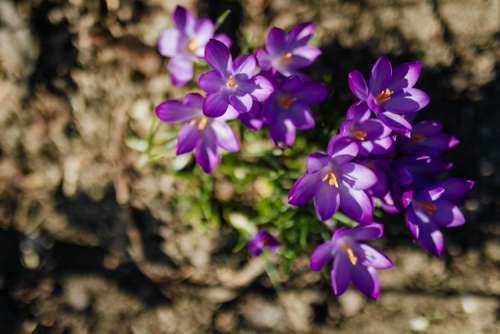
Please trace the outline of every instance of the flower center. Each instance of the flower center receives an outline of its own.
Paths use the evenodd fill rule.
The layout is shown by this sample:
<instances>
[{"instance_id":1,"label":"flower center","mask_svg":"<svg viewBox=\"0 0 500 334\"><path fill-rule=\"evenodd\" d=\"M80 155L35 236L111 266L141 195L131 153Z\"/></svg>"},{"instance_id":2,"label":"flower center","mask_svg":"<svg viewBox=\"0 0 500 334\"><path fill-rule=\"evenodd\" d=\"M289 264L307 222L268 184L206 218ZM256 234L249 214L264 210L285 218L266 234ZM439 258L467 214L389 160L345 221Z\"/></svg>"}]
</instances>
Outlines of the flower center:
<instances>
[{"instance_id":1,"label":"flower center","mask_svg":"<svg viewBox=\"0 0 500 334\"><path fill-rule=\"evenodd\" d=\"M283 55L280 62L282 63L280 64L286 65L290 64L292 60L292 56L293 56L291 52L287 52L287 53L284 54L286 55Z\"/></svg>"},{"instance_id":2,"label":"flower center","mask_svg":"<svg viewBox=\"0 0 500 334\"><path fill-rule=\"evenodd\" d=\"M346 252L350 261L353 265L356 265L358 260L358 257L355 256L351 247L347 247L346 250Z\"/></svg>"},{"instance_id":3,"label":"flower center","mask_svg":"<svg viewBox=\"0 0 500 334\"><path fill-rule=\"evenodd\" d=\"M198 124L198 129L203 130L205 129L208 123L208 118L205 116L203 116L198 119L195 119L191 120L189 124L192 126L196 124Z\"/></svg>"},{"instance_id":4,"label":"flower center","mask_svg":"<svg viewBox=\"0 0 500 334\"><path fill-rule=\"evenodd\" d=\"M326 173L322 179L323 182L327 182L330 186L334 186L337 188L339 188L339 184L338 183L337 178L334 172L330 171L331 172Z\"/></svg>"},{"instance_id":5,"label":"flower center","mask_svg":"<svg viewBox=\"0 0 500 334\"><path fill-rule=\"evenodd\" d=\"M416 203L429 214L434 214L437 210L438 209L436 205L427 201L415 200Z\"/></svg>"},{"instance_id":6,"label":"flower center","mask_svg":"<svg viewBox=\"0 0 500 334\"><path fill-rule=\"evenodd\" d=\"M352 132L353 137L359 140L363 141L367 136L367 131L357 130Z\"/></svg>"},{"instance_id":7,"label":"flower center","mask_svg":"<svg viewBox=\"0 0 500 334\"><path fill-rule=\"evenodd\" d=\"M237 82L233 75L230 75L228 79L227 78L226 86L231 89L233 89L237 87Z\"/></svg>"},{"instance_id":8,"label":"flower center","mask_svg":"<svg viewBox=\"0 0 500 334\"><path fill-rule=\"evenodd\" d=\"M426 136L420 133L416 133L411 135L410 140L415 143L418 143L424 141L426 138Z\"/></svg>"},{"instance_id":9,"label":"flower center","mask_svg":"<svg viewBox=\"0 0 500 334\"><path fill-rule=\"evenodd\" d=\"M187 46L188 51L192 52L192 53L196 51L197 47L196 39L193 37L189 39Z\"/></svg>"},{"instance_id":10,"label":"flower center","mask_svg":"<svg viewBox=\"0 0 500 334\"><path fill-rule=\"evenodd\" d=\"M286 110L288 110L294 103L297 99L296 97L292 97L288 95L284 94L283 94L278 97L278 102L281 107Z\"/></svg>"},{"instance_id":11,"label":"flower center","mask_svg":"<svg viewBox=\"0 0 500 334\"><path fill-rule=\"evenodd\" d=\"M387 88L383 90L376 96L376 98L375 99L378 105L382 104L386 102L390 99L394 92L388 88Z\"/></svg>"}]
</instances>

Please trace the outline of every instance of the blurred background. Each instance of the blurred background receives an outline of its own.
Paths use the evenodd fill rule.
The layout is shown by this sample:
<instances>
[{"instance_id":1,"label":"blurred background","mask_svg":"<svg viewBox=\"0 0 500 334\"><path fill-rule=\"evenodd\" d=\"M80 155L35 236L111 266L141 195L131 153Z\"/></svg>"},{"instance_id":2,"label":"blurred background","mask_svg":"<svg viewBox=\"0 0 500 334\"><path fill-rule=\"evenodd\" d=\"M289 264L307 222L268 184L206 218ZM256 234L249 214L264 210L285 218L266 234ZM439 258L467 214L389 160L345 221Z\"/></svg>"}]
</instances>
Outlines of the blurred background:
<instances>
[{"instance_id":1,"label":"blurred background","mask_svg":"<svg viewBox=\"0 0 500 334\"><path fill-rule=\"evenodd\" d=\"M336 0L224 0L218 1L122 0L0 0L0 333L453 333L500 333L500 75L500 0ZM431 104L421 112L421 117L443 121L447 132L455 134L463 143L448 156L455 164L454 174L478 181L464 208L468 222L464 227L446 231L446 255L434 259L412 243L401 218L386 220L387 235L379 245L395 261L395 268L381 273L381 300L371 303L353 290L336 299L330 292L327 280L307 270L307 257L291 254L288 273L277 291L265 273L266 265L261 258L249 258L245 251L233 252L242 244L234 226L264 222L286 196L280 164L293 166L293 173L303 172L303 156L315 147L322 148L352 100L346 82L347 73L355 67L366 73L380 54L387 54L394 63L421 59L425 65L418 85L432 96ZM294 153L273 151L264 133L242 135L246 149L240 154L227 155L213 177L204 176L188 157L174 158L175 128L163 125L159 128L152 156L149 145L153 106L166 98L179 98L187 91L171 87L165 64L155 49L160 31L172 25L170 15L178 3L214 20L228 8L232 11L220 29L234 39L233 53L261 46L271 25L288 28L299 22L312 20L318 29L313 41L323 49L323 55L306 73L330 86L333 94L316 112L319 129L301 134ZM295 243L292 219L282 226L282 232L291 226L289 243ZM313 212L308 210L309 224L317 224ZM303 245L305 255L312 245Z\"/></svg>"}]
</instances>

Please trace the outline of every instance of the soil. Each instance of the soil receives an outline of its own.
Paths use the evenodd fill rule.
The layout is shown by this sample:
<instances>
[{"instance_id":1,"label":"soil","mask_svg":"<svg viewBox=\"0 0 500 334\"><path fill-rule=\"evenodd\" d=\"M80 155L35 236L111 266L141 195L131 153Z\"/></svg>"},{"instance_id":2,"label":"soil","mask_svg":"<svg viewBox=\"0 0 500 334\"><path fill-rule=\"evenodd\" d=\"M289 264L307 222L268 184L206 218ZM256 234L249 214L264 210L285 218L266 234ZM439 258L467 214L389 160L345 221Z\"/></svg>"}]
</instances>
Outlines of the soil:
<instances>
[{"instance_id":1,"label":"soil","mask_svg":"<svg viewBox=\"0 0 500 334\"><path fill-rule=\"evenodd\" d=\"M307 73L331 86L333 105L345 106L351 101L345 77L355 67L365 72L381 53L398 62L421 59L425 66L419 84L433 97L424 117L442 120L447 131L456 134L462 144L451 154L456 174L478 181L464 208L469 224L446 232L446 255L442 258L431 258L411 242L401 222L390 223L382 246L395 262L395 269L381 273L382 295L378 302L369 302L353 290L336 299L330 292L327 281L307 269L307 258L300 258L280 291L272 288L262 258L249 258L245 252L232 253L237 240L236 232L223 221L219 227L203 226L186 219L187 203L178 203L177 195L193 191L189 176L180 178L164 170L187 163L172 156L147 165L139 149L149 132L153 106L168 97L180 97L184 92L171 86L166 73L166 60L160 57L155 46L159 33L171 24L168 16L179 2L160 0L1 0L0 5L0 333L276 333L500 333L500 149L500 0L366 0L362 1L322 0L254 0L184 1L179 3L215 20L226 9L233 11L220 28L235 40L234 53L246 43L253 47L261 44L270 25L286 28L309 19L318 27L316 41L324 53ZM214 176L217 201L231 201L234 186L218 172ZM318 117L322 123L332 116L326 114Z\"/></svg>"}]
</instances>

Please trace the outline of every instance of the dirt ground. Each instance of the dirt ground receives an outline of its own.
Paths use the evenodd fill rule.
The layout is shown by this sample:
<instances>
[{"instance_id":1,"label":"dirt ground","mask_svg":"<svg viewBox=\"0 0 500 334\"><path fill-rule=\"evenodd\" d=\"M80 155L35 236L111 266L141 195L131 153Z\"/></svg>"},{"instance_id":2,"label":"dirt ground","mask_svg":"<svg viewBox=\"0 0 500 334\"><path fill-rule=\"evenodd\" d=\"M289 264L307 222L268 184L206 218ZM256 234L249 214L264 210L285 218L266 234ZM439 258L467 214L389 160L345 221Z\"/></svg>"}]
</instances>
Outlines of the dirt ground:
<instances>
[{"instance_id":1,"label":"dirt ground","mask_svg":"<svg viewBox=\"0 0 500 334\"><path fill-rule=\"evenodd\" d=\"M320 0L225 0L221 1L119 0L0 0L0 333L315 333L500 333L500 148L500 0L366 0L362 1ZM237 41L235 52L244 41L253 46L261 44L270 25L286 27L309 19L317 24L316 42L324 51L319 61L307 72L317 79L328 76L334 104L345 105L351 101L346 83L346 74L354 67L366 71L381 53L397 62L421 59L425 65L419 85L433 97L424 117L442 120L447 131L456 134L463 142L451 155L456 167L455 173L478 181L464 208L469 224L446 233L447 252L443 258L432 258L411 243L402 223L390 222L382 246L396 263L393 270L381 272L382 294L379 301L370 303L353 290L337 299L330 292L327 282L308 270L306 257L297 261L287 282L279 292L271 286L261 258L250 259L245 252L233 253L237 235L224 221L218 228L204 226L185 220L186 204L177 199L178 194L191 192L190 177L178 178L164 170L184 162L171 156L152 164L145 164L137 146L147 137L153 106L167 97L181 97L184 91L170 87L164 61L154 49L160 31L171 24L169 15L178 2L214 19L228 8L233 11L221 28ZM214 174L215 200L229 202L234 188L221 174Z\"/></svg>"}]
</instances>

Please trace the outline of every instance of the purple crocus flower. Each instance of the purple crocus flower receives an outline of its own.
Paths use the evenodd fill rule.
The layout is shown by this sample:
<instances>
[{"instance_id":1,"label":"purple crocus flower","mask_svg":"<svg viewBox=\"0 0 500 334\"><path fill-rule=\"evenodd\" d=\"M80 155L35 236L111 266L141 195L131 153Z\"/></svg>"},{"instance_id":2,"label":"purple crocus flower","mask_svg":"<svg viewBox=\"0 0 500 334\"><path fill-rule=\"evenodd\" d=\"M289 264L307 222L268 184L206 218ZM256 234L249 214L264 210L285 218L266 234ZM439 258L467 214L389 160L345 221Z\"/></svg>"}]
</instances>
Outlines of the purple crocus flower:
<instances>
[{"instance_id":1,"label":"purple crocus flower","mask_svg":"<svg viewBox=\"0 0 500 334\"><path fill-rule=\"evenodd\" d=\"M393 266L392 261L382 253L370 246L362 242L364 241L378 239L383 235L383 225L375 223L365 225L359 225L354 228L348 228L344 227L336 230L331 240L319 245L314 251L310 258L310 266L312 270L317 271L321 270L327 263L332 263L331 278L331 283L334 294L338 296L344 293L347 289L351 281L358 290L371 299L378 299L380 292L380 285L376 269L387 269Z\"/></svg>"},{"instance_id":2,"label":"purple crocus flower","mask_svg":"<svg viewBox=\"0 0 500 334\"><path fill-rule=\"evenodd\" d=\"M394 141L391 135L392 130L380 120L370 118L371 114L370 110L364 102L360 102L351 106L348 110L346 120L340 125L340 134L351 139L359 144L360 148L359 154L362 156L366 156L369 154L386 154L392 150Z\"/></svg>"},{"instance_id":3,"label":"purple crocus flower","mask_svg":"<svg viewBox=\"0 0 500 334\"><path fill-rule=\"evenodd\" d=\"M358 145L344 137L336 136L331 139L328 145L327 153L315 152L307 157L307 173L296 180L289 192L288 203L294 206L303 205L313 199L316 212L319 219L323 221L332 217L340 207L346 215L359 222L368 223L372 221L373 210L372 201L365 191L376 183L377 179L375 174L368 168L352 161L358 154Z\"/></svg>"},{"instance_id":4,"label":"purple crocus flower","mask_svg":"<svg viewBox=\"0 0 500 334\"><path fill-rule=\"evenodd\" d=\"M229 49L222 43L216 40L212 39L208 43L205 49L205 60L211 65L214 70L202 74L199 79L199 85L208 95L204 102L203 109L204 114L211 117L217 117L223 115L227 111L233 109L240 113L250 112L254 104L264 100L272 93L273 88L271 83L263 76L256 76L257 70L255 57L252 55L243 55L238 57L233 61Z\"/></svg>"},{"instance_id":5,"label":"purple crocus flower","mask_svg":"<svg viewBox=\"0 0 500 334\"><path fill-rule=\"evenodd\" d=\"M257 50L256 55L260 67L264 70L272 70L273 73L278 72L286 76L296 74L298 70L311 65L321 53L319 48L307 45L314 32L314 25L311 23L303 23L294 27L287 33L281 29L274 26L267 35L266 45L265 49L261 49Z\"/></svg>"},{"instance_id":6,"label":"purple crocus flower","mask_svg":"<svg viewBox=\"0 0 500 334\"><path fill-rule=\"evenodd\" d=\"M442 255L444 247L443 235L438 227L455 227L465 224L465 219L457 204L461 203L468 192L472 189L474 182L470 180L452 178L441 182L420 191L406 191L403 195L403 205L406 209L406 223L412 235L420 244L425 249L431 254L437 256Z\"/></svg>"},{"instance_id":7,"label":"purple crocus flower","mask_svg":"<svg viewBox=\"0 0 500 334\"><path fill-rule=\"evenodd\" d=\"M447 171L453 167L453 163L449 163L444 161L438 157L422 156L411 156L407 157L405 156L393 161L391 168L391 172L394 176L394 180L398 182L402 186L409 186L413 184L414 188L417 184L420 188L426 187L428 184L430 179L437 174Z\"/></svg>"},{"instance_id":8,"label":"purple crocus flower","mask_svg":"<svg viewBox=\"0 0 500 334\"><path fill-rule=\"evenodd\" d=\"M421 66L420 62L405 63L398 66L393 70L390 61L382 55L376 62L372 68L368 85L361 73L357 69L349 73L348 82L350 89L355 96L362 101L366 102L368 106L385 124L393 129L405 133L413 128L406 116L412 117L413 114L426 106L429 102L429 98L426 93L413 87L420 76Z\"/></svg>"},{"instance_id":9,"label":"purple crocus flower","mask_svg":"<svg viewBox=\"0 0 500 334\"><path fill-rule=\"evenodd\" d=\"M451 149L459 144L459 140L455 137L442 132L442 124L437 121L432 121L426 120L418 123L414 126L409 137L403 136L399 136L398 141L400 151L405 154L416 155L422 155L437 156Z\"/></svg>"},{"instance_id":10,"label":"purple crocus flower","mask_svg":"<svg viewBox=\"0 0 500 334\"><path fill-rule=\"evenodd\" d=\"M202 107L204 98L200 94L194 93L190 93L185 96L183 101L171 100L167 100L156 107L155 111L159 119L164 122L172 124L181 123L185 123L180 131L177 140L176 154L179 155L194 151L195 160L205 173L211 173L220 161L220 156L219 147L230 152L235 152L239 151L240 147L239 141L231 128L226 121L237 117L237 113L228 113L222 117L216 118L210 118L205 116L202 111Z\"/></svg>"},{"instance_id":11,"label":"purple crocus flower","mask_svg":"<svg viewBox=\"0 0 500 334\"><path fill-rule=\"evenodd\" d=\"M268 125L269 129L269 134L273 141L276 145L283 144L290 146L294 144L295 140L296 129L304 130L314 128L315 122L309 105L321 103L328 96L328 90L326 86L322 84L309 79L293 75L293 76L283 79L277 86L273 94L264 102L262 113L264 123Z\"/></svg>"},{"instance_id":12,"label":"purple crocus flower","mask_svg":"<svg viewBox=\"0 0 500 334\"><path fill-rule=\"evenodd\" d=\"M173 14L173 20L176 27L164 30L161 34L158 43L158 48L161 55L171 58L168 67L172 82L175 86L181 86L190 81L193 77L193 61L198 58L203 58L205 46L214 34L214 25L208 18L195 19L190 11L178 5ZM231 41L226 35L220 34L214 37L230 47Z\"/></svg>"},{"instance_id":13,"label":"purple crocus flower","mask_svg":"<svg viewBox=\"0 0 500 334\"><path fill-rule=\"evenodd\" d=\"M269 248L272 252L276 252L279 247L279 242L268 232L264 230L259 230L253 238L248 242L247 249L251 256L260 256L265 248Z\"/></svg>"}]
</instances>

